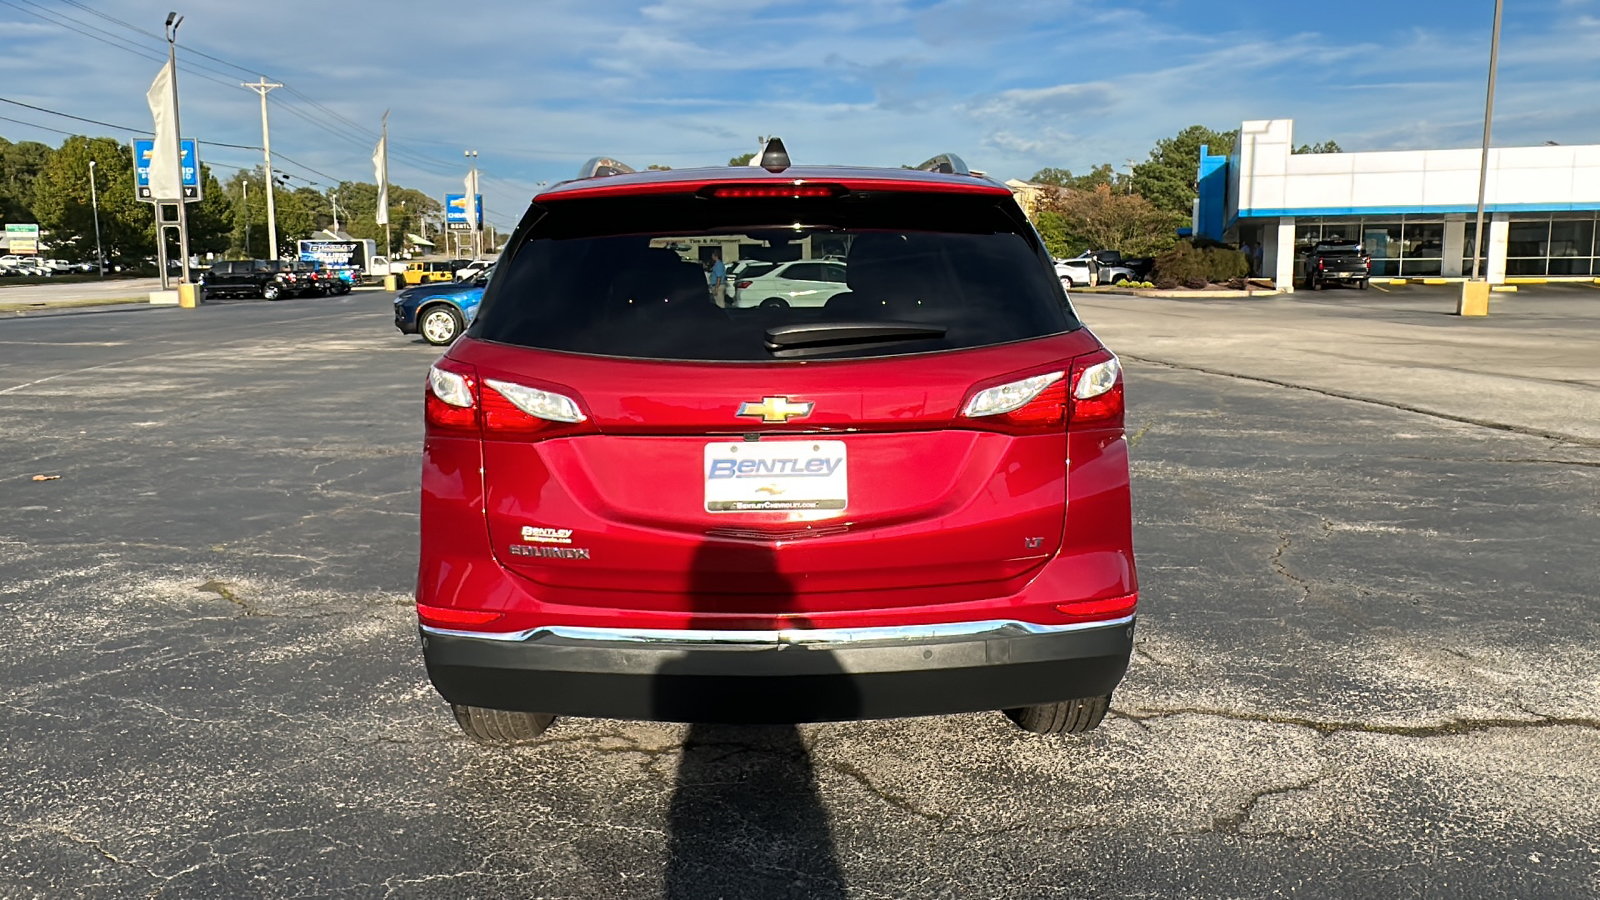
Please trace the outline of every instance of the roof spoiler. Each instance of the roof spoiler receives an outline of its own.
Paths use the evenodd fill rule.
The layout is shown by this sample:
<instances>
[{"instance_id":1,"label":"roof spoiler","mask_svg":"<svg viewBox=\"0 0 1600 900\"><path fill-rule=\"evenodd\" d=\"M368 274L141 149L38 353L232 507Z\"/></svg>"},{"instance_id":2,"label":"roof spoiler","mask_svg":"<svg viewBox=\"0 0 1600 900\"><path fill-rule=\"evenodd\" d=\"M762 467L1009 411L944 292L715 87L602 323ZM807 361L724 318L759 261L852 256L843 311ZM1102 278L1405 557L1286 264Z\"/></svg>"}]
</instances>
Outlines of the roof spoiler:
<instances>
[{"instance_id":1,"label":"roof spoiler","mask_svg":"<svg viewBox=\"0 0 1600 900\"><path fill-rule=\"evenodd\" d=\"M582 179L597 177L606 177L618 175L635 173L634 169L614 158L601 156L590 159L581 166L577 178Z\"/></svg>"},{"instance_id":2,"label":"roof spoiler","mask_svg":"<svg viewBox=\"0 0 1600 900\"><path fill-rule=\"evenodd\" d=\"M933 157L918 166L917 170L944 174L963 175L975 175L960 157L952 153L943 153Z\"/></svg>"}]
</instances>

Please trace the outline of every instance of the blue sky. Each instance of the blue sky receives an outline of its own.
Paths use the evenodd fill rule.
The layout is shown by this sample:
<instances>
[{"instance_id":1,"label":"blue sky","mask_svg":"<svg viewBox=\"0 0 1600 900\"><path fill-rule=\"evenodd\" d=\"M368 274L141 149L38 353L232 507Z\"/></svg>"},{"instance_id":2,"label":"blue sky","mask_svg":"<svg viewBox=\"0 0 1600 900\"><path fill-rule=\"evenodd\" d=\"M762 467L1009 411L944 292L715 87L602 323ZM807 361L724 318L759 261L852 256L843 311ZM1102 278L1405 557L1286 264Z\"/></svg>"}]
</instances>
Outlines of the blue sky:
<instances>
[{"instance_id":1,"label":"blue sky","mask_svg":"<svg viewBox=\"0 0 1600 900\"><path fill-rule=\"evenodd\" d=\"M782 134L798 162L900 165L949 150L1002 178L1025 177L1046 164L1072 168L1142 159L1156 140L1193 123L1230 129L1246 118L1294 118L1298 141L1336 140L1347 150L1474 146L1479 138L1493 0L1400 0L1368 2L1133 0L1111 3L953 0L716 0L473 2L278 0L271 5L205 0L0 0L0 96L116 124L149 127L144 95L166 46L89 10L159 34L170 4L181 4L180 60L210 69L180 75L185 132L206 140L259 144L259 100L236 83L260 73L294 88L273 93L273 148L302 165L283 164L304 181L371 180L370 150L383 109L391 110L392 180L437 194L460 187L463 148L478 148L490 218L505 227L518 218L537 182L569 178L583 159L604 152L642 166L721 164L765 134ZM1508 0L1496 120L1495 145L1600 143L1600 0ZM124 135L0 103L0 116L67 130ZM213 147L202 154L213 164L252 165L260 154ZM0 136L58 142L61 136L0 119Z\"/></svg>"}]
</instances>

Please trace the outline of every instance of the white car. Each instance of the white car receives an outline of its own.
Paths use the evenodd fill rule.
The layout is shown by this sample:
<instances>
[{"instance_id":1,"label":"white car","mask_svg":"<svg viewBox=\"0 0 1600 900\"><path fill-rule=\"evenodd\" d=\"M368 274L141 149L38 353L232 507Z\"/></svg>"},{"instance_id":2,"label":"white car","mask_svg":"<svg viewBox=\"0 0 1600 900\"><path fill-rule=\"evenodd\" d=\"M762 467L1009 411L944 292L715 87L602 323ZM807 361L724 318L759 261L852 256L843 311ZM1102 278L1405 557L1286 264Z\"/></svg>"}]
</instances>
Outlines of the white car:
<instances>
[{"instance_id":1,"label":"white car","mask_svg":"<svg viewBox=\"0 0 1600 900\"><path fill-rule=\"evenodd\" d=\"M493 265L493 260L480 260L471 261L467 266L460 268L455 271L456 280L461 281L470 279Z\"/></svg>"},{"instance_id":2,"label":"white car","mask_svg":"<svg viewBox=\"0 0 1600 900\"><path fill-rule=\"evenodd\" d=\"M735 291L732 305L739 308L760 307L822 307L831 297L849 290L846 280L846 264L836 260L800 260L780 264L753 277L739 277L733 283Z\"/></svg>"},{"instance_id":3,"label":"white car","mask_svg":"<svg viewBox=\"0 0 1600 900\"><path fill-rule=\"evenodd\" d=\"M1054 267L1057 275L1067 288L1094 286L1097 282L1098 266L1085 254L1068 260L1054 260Z\"/></svg>"}]
</instances>

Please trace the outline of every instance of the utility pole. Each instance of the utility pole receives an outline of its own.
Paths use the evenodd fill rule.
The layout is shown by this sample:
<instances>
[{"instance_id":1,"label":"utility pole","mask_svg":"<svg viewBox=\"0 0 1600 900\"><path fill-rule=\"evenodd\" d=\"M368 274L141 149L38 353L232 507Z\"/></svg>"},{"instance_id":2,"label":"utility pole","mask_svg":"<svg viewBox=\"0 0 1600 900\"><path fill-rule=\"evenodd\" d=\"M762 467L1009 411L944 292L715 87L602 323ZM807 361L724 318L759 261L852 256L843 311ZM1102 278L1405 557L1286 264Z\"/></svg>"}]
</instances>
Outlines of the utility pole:
<instances>
[{"instance_id":1,"label":"utility pole","mask_svg":"<svg viewBox=\"0 0 1600 900\"><path fill-rule=\"evenodd\" d=\"M275 218L275 209L273 179L270 145L270 135L267 102L267 94L272 90L283 86L280 84L267 82L263 76L257 83L244 83L240 85L259 93L261 100L261 113L263 132L263 145L265 162L266 200L266 210L269 244L269 259L276 260L279 256Z\"/></svg>"},{"instance_id":2,"label":"utility pole","mask_svg":"<svg viewBox=\"0 0 1600 900\"><path fill-rule=\"evenodd\" d=\"M89 173L91 185L91 197L93 210L97 257L97 265L100 279L104 279L104 258L101 246L101 240L98 215L97 193L95 175L96 161L92 159L89 162Z\"/></svg>"},{"instance_id":3,"label":"utility pole","mask_svg":"<svg viewBox=\"0 0 1600 900\"><path fill-rule=\"evenodd\" d=\"M390 111L386 109L382 121L381 138L380 145L382 149L382 169L384 182L380 187L380 196L383 201L383 208L385 231L385 259L389 258L392 253L392 232L388 214L387 147L387 119ZM402 210L404 210L404 201L401 202Z\"/></svg>"},{"instance_id":4,"label":"utility pole","mask_svg":"<svg viewBox=\"0 0 1600 900\"><path fill-rule=\"evenodd\" d=\"M186 205L182 189L182 132L178 101L177 72L175 62L175 43L177 30L183 19L174 12L169 12L166 22L166 30L169 43L169 63L171 74L173 133L176 144L175 155L179 162L179 176L180 186L177 209L182 279L183 284L191 283L190 276ZM196 158L197 184L199 179L198 162ZM164 270L163 278L167 277Z\"/></svg>"},{"instance_id":5,"label":"utility pole","mask_svg":"<svg viewBox=\"0 0 1600 900\"><path fill-rule=\"evenodd\" d=\"M247 258L252 258L249 249L250 219L248 207L248 178L241 180L241 185L242 195L241 204L244 214L244 253Z\"/></svg>"}]
</instances>

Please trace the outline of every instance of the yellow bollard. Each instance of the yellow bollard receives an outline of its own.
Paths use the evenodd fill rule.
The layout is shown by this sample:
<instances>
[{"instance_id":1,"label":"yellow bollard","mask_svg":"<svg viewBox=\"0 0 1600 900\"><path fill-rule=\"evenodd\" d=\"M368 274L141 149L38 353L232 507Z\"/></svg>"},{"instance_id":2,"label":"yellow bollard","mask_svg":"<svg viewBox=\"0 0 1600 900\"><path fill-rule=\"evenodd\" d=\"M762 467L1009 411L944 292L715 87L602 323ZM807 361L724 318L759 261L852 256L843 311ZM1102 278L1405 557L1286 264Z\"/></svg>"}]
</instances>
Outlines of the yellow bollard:
<instances>
[{"instance_id":1,"label":"yellow bollard","mask_svg":"<svg viewBox=\"0 0 1600 900\"><path fill-rule=\"evenodd\" d=\"M183 308L195 308L203 303L203 284L179 283L178 288L179 305Z\"/></svg>"},{"instance_id":2,"label":"yellow bollard","mask_svg":"<svg viewBox=\"0 0 1600 900\"><path fill-rule=\"evenodd\" d=\"M1462 283L1462 291L1456 312L1460 316L1486 316L1488 312L1490 292L1490 284L1485 281L1474 281L1470 280Z\"/></svg>"},{"instance_id":3,"label":"yellow bollard","mask_svg":"<svg viewBox=\"0 0 1600 900\"><path fill-rule=\"evenodd\" d=\"M389 274L384 277L384 290L392 292L400 290L400 277L393 274Z\"/></svg>"}]
</instances>

